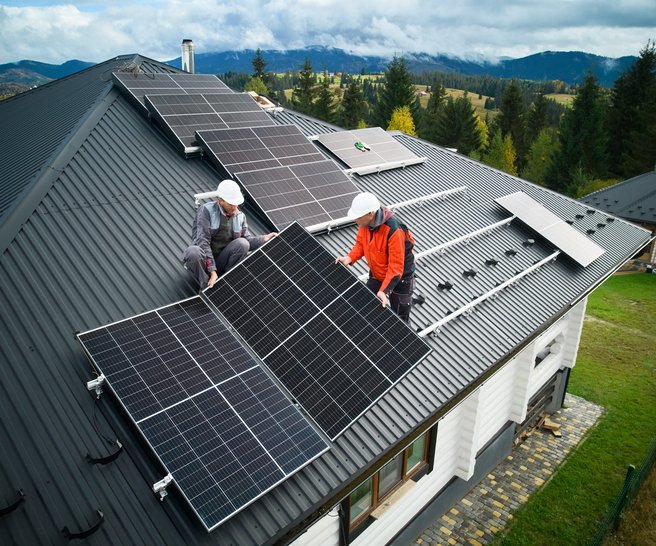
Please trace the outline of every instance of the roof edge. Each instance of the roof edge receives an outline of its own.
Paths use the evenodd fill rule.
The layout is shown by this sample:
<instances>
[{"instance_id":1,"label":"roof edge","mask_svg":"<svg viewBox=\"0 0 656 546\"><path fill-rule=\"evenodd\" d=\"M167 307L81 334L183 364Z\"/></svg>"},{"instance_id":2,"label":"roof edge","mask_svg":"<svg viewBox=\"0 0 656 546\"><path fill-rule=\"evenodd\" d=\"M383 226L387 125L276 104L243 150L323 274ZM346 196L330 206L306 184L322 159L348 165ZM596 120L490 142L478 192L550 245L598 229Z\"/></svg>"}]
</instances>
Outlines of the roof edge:
<instances>
[{"instance_id":1,"label":"roof edge","mask_svg":"<svg viewBox=\"0 0 656 546\"><path fill-rule=\"evenodd\" d=\"M5 214L0 225L0 253L4 252L14 240L22 227L29 219L52 186L76 153L81 145L120 94L110 80L105 91L101 93L87 113L81 118L71 131L68 137L56 148L51 157L43 166L35 176L35 181L31 184L15 199L15 203Z\"/></svg>"}]
</instances>

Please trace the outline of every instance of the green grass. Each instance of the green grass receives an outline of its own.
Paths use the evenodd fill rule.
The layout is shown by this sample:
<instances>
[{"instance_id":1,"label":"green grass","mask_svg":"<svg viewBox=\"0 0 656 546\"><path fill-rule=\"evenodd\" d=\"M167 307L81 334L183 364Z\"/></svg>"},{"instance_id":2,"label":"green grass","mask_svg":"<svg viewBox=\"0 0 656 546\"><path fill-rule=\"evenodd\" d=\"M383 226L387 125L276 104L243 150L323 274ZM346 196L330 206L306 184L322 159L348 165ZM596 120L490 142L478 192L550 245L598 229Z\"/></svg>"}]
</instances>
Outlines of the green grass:
<instances>
[{"instance_id":1,"label":"green grass","mask_svg":"<svg viewBox=\"0 0 656 546\"><path fill-rule=\"evenodd\" d=\"M568 391L604 407L605 411L599 422L575 452L571 454L548 484L517 511L503 535L498 537L493 544L506 546L523 545L573 546L587 544L621 488L629 464L640 465L656 433L656 326L656 275L637 274L612 277L590 296L577 362L572 371Z\"/></svg>"}]
</instances>

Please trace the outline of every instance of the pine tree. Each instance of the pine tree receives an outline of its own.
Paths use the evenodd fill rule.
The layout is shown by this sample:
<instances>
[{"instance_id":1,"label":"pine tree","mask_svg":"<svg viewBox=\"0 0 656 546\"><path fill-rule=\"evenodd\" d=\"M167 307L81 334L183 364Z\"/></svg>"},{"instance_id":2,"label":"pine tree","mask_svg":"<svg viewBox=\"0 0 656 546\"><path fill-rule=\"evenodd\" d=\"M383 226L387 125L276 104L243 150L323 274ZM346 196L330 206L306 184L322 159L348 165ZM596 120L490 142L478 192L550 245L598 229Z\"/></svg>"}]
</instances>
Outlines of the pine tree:
<instances>
[{"instance_id":1,"label":"pine tree","mask_svg":"<svg viewBox=\"0 0 656 546\"><path fill-rule=\"evenodd\" d=\"M251 62L254 70L253 77L260 78L265 84L267 80L267 76L266 69L267 63L262 56L261 50L262 49L258 48L254 57Z\"/></svg>"},{"instance_id":2,"label":"pine tree","mask_svg":"<svg viewBox=\"0 0 656 546\"><path fill-rule=\"evenodd\" d=\"M323 78L316 102L314 104L313 112L316 117L332 124L335 120L336 115L335 110L334 94L330 88L330 81L326 72L324 70Z\"/></svg>"},{"instance_id":3,"label":"pine tree","mask_svg":"<svg viewBox=\"0 0 656 546\"><path fill-rule=\"evenodd\" d=\"M409 107L414 120L417 113L417 108L415 88L405 59L395 55L388 65L386 72L385 70L384 84L377 97L374 120L376 124L382 127L388 126L392 113L396 108L405 106Z\"/></svg>"},{"instance_id":4,"label":"pine tree","mask_svg":"<svg viewBox=\"0 0 656 546\"><path fill-rule=\"evenodd\" d=\"M364 120L366 112L366 104L360 87L355 80L351 80L344 94L341 106L340 119L340 125L347 129L352 129L357 128L359 123Z\"/></svg>"},{"instance_id":5,"label":"pine tree","mask_svg":"<svg viewBox=\"0 0 656 546\"><path fill-rule=\"evenodd\" d=\"M653 125L656 90L656 42L649 41L633 65L618 77L612 90L608 124L610 137L608 142L609 164L611 172L628 178L650 170L656 161L656 155L649 152L649 145L643 139L653 138Z\"/></svg>"},{"instance_id":6,"label":"pine tree","mask_svg":"<svg viewBox=\"0 0 656 546\"><path fill-rule=\"evenodd\" d=\"M539 92L535 98L529 109L527 120L526 142L529 147L536 139L542 130L547 126L548 102L543 92Z\"/></svg>"},{"instance_id":7,"label":"pine tree","mask_svg":"<svg viewBox=\"0 0 656 546\"><path fill-rule=\"evenodd\" d=\"M436 139L435 142L441 145L458 149L459 153L467 155L476 150L481 146L481 135L478 129L477 122L475 118L475 112L470 100L467 96L458 97L454 100L450 95L441 110L435 132Z\"/></svg>"},{"instance_id":8,"label":"pine tree","mask_svg":"<svg viewBox=\"0 0 656 546\"><path fill-rule=\"evenodd\" d=\"M302 69L299 74L299 80L297 86L293 89L292 96L292 105L299 112L307 114L312 114L315 99L317 95L316 77L313 71L310 59L308 57L305 61Z\"/></svg>"},{"instance_id":9,"label":"pine tree","mask_svg":"<svg viewBox=\"0 0 656 546\"><path fill-rule=\"evenodd\" d=\"M424 139L433 142L437 142L437 128L439 121L439 117L447 96L447 91L442 85L437 84L432 86L432 91L426 108L421 117L421 121L418 126L419 130L419 136Z\"/></svg>"},{"instance_id":10,"label":"pine tree","mask_svg":"<svg viewBox=\"0 0 656 546\"><path fill-rule=\"evenodd\" d=\"M571 107L563 116L560 127L560 146L549 169L547 176L547 182L553 188L560 191L571 191L573 178L576 172L581 181L583 176L591 179L604 177L607 172L606 137L605 124L605 100L594 76L590 72L580 87Z\"/></svg>"},{"instance_id":11,"label":"pine tree","mask_svg":"<svg viewBox=\"0 0 656 546\"><path fill-rule=\"evenodd\" d=\"M394 109L391 116L390 122L386 130L396 130L401 131L409 135L416 136L415 126L411 111L409 106L401 106Z\"/></svg>"},{"instance_id":12,"label":"pine tree","mask_svg":"<svg viewBox=\"0 0 656 546\"><path fill-rule=\"evenodd\" d=\"M546 185L547 173L553 159L554 155L558 149L558 137L556 131L552 128L545 128L540 131L537 137L533 142L528 152L525 166L521 173L523 178L541 185Z\"/></svg>"},{"instance_id":13,"label":"pine tree","mask_svg":"<svg viewBox=\"0 0 656 546\"><path fill-rule=\"evenodd\" d=\"M500 104L500 113L497 119L497 124L501 131L503 136L510 135L516 148L520 163L523 163L526 150L525 143L526 125L524 101L520 87L516 80L512 80L503 93Z\"/></svg>"}]
</instances>

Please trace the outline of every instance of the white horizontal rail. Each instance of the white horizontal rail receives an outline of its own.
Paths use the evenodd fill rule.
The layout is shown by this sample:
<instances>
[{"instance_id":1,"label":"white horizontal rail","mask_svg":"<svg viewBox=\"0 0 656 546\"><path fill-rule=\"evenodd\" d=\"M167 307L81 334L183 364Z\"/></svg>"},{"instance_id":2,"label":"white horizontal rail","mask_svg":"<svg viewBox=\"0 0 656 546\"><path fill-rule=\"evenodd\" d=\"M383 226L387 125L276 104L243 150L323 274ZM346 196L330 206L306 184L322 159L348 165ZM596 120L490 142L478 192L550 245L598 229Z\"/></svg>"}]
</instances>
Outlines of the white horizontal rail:
<instances>
[{"instance_id":1,"label":"white horizontal rail","mask_svg":"<svg viewBox=\"0 0 656 546\"><path fill-rule=\"evenodd\" d=\"M515 217L514 215L506 219L484 227L437 246L418 253L415 256L416 259L421 258L434 253L442 252L448 248L462 242L468 241L480 235L485 234L510 223Z\"/></svg>"},{"instance_id":2,"label":"white horizontal rail","mask_svg":"<svg viewBox=\"0 0 656 546\"><path fill-rule=\"evenodd\" d=\"M466 192L467 188L466 186L462 186L422 196L404 201L399 202L388 206L386 207L392 210L435 199L444 199L452 195ZM342 218L310 226L306 229L311 233L327 230L329 231L335 227L351 222L353 221L348 218Z\"/></svg>"},{"instance_id":3,"label":"white horizontal rail","mask_svg":"<svg viewBox=\"0 0 656 546\"><path fill-rule=\"evenodd\" d=\"M468 241L473 238L480 235L493 231L493 230L508 224L516 217L511 215L511 217L490 225L447 242L415 254L415 260L420 259L432 254L444 252L448 248L464 241ZM364 274L358 277L361 280L365 280L368 278L368 274Z\"/></svg>"},{"instance_id":4,"label":"white horizontal rail","mask_svg":"<svg viewBox=\"0 0 656 546\"><path fill-rule=\"evenodd\" d=\"M346 169L345 172L349 174L355 173L361 176L374 173L377 173L398 168L404 168L407 166L423 163L427 160L427 157L416 157L408 159L386 162L375 165L371 165L363 167L357 167Z\"/></svg>"},{"instance_id":5,"label":"white horizontal rail","mask_svg":"<svg viewBox=\"0 0 656 546\"><path fill-rule=\"evenodd\" d=\"M524 271L506 281L457 310L422 330L418 335L422 337L437 331L445 324L472 309L480 303L488 299L512 284L516 283L521 279L544 265L550 261L555 260L561 251L556 251L530 267Z\"/></svg>"}]
</instances>

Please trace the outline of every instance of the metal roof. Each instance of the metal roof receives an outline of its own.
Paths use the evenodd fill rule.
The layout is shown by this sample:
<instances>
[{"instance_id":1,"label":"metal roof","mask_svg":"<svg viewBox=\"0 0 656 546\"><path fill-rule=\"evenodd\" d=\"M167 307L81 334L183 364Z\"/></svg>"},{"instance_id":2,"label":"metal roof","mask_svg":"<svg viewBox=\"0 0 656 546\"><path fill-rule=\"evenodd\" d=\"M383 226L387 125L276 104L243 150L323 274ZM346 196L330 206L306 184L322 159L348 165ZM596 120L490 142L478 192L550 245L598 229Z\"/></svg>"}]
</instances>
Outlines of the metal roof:
<instances>
[{"instance_id":1,"label":"metal roof","mask_svg":"<svg viewBox=\"0 0 656 546\"><path fill-rule=\"evenodd\" d=\"M656 224L656 167L655 170L647 172L609 187L591 193L581 198L580 201L595 208L640 224Z\"/></svg>"},{"instance_id":2,"label":"metal roof","mask_svg":"<svg viewBox=\"0 0 656 546\"><path fill-rule=\"evenodd\" d=\"M15 193L13 229L1 225L0 290L0 421L0 506L11 503L20 488L26 500L18 509L0 519L2 543L56 543L64 526L77 531L91 526L101 509L105 521L93 538L98 544L253 544L291 537L397 450L542 329L592 289L649 239L648 232L619 219L590 236L607 252L585 270L562 256L477 308L472 314L455 319L429 340L434 352L348 430L324 455L208 535L173 491L161 504L150 488L163 475L110 395L95 402L85 385L94 375L73 334L191 296L196 291L178 258L188 242L194 210L192 194L215 187L218 175L203 159L184 159L162 133L113 88L99 85L87 100L93 107L78 110L78 120L51 103L51 111L36 90L10 100L22 112L40 111L43 132L56 131L67 115L74 130L58 141L59 152L41 161L45 170L54 156L59 165L35 204L21 208L33 195ZM359 187L373 191L385 202L391 203L466 184L468 193L399 209L398 213L416 235L418 252L507 217L492 199L520 189L564 219L588 208L581 204L415 138L395 133L394 138L428 160L426 164L354 178ZM515 223L419 261L417 285L427 302L413 310L412 326L420 329L553 251L540 241L527 248L521 243L532 234ZM273 115L278 123L296 123L307 135L334 130L332 126L286 111ZM355 232L351 227L319 236L319 240L337 255L350 248ZM102 437L119 438L125 449L115 462L105 466L88 464L84 455L100 456L114 450ZM33 149L34 127L11 116L17 126L12 133L20 149ZM23 171L33 167L18 154L2 168L19 172L11 183L18 189ZM607 217L604 213L585 214L574 226L582 232ZM447 277L455 282L452 291L439 291L435 285ZM472 267L480 272L472 279L464 279L461 271ZM144 69L163 70L168 68L148 60ZM490 255L500 259L496 267L482 264ZM10 117L0 117L0 130L6 131ZM511 246L519 253L512 259L503 254ZM265 229L251 216L257 232ZM48 85L68 85L68 79Z\"/></svg>"}]
</instances>

